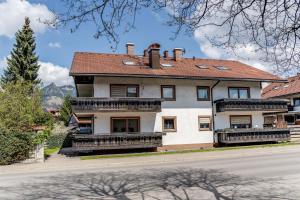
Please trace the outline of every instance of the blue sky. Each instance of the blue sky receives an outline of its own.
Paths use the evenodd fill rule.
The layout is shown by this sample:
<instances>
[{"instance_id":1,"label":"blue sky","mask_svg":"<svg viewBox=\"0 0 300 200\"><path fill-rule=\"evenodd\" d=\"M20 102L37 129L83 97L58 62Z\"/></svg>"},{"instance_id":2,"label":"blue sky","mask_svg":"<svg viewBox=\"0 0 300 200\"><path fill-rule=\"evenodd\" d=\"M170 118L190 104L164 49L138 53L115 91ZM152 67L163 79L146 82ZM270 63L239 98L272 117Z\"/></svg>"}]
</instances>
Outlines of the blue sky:
<instances>
[{"instance_id":1,"label":"blue sky","mask_svg":"<svg viewBox=\"0 0 300 200\"><path fill-rule=\"evenodd\" d=\"M68 76L68 69L71 64L73 53L77 51L102 52L113 52L105 38L94 39L93 35L95 31L93 24L85 24L78 30L74 33L70 33L70 27L62 27L55 29L46 26L38 22L37 18L42 17L51 17L51 9L60 12L63 7L58 1L34 0L0 0L0 74L5 64L5 57L9 55L14 43L14 33L23 23L25 16L29 16L32 22L32 26L36 33L37 53L40 59L42 67L40 71L40 75L45 85L53 81L59 85L72 83L72 79ZM163 24L166 16L162 13L155 13L149 10L145 10L138 15L135 26L137 28L125 34L121 32L120 42L116 52L119 53L125 53L125 42L131 42L135 43L135 53L142 54L143 49L147 48L150 43L157 42L161 44L161 50L171 50L176 47L185 48L186 52L185 57L191 57L228 58L232 59L234 57L225 55L223 51L219 49L213 48L210 45L201 34L201 30L192 35L181 34L174 40L169 39L174 36L173 29ZM256 64L260 67L260 63L249 63Z\"/></svg>"}]
</instances>

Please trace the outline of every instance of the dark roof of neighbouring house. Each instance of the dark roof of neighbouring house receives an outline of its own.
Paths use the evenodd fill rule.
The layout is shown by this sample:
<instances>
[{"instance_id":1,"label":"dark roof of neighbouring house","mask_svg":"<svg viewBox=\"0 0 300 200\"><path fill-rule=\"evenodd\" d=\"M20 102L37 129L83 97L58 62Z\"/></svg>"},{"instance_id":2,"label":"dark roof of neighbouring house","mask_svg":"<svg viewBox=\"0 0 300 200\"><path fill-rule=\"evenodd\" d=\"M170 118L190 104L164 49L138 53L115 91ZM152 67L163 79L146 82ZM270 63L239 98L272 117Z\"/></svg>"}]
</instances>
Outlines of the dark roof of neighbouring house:
<instances>
[{"instance_id":1,"label":"dark roof of neighbouring house","mask_svg":"<svg viewBox=\"0 0 300 200\"><path fill-rule=\"evenodd\" d=\"M300 76L298 73L298 75L288 78L288 82L286 83L273 83L264 88L262 92L262 97L264 98L268 98L281 97L285 96L299 93L300 95Z\"/></svg>"},{"instance_id":2,"label":"dark roof of neighbouring house","mask_svg":"<svg viewBox=\"0 0 300 200\"><path fill-rule=\"evenodd\" d=\"M160 58L160 62L164 64L171 64L171 67L165 67L161 66L160 69L153 69L149 67L149 57L123 54L87 53L89 52L76 52L74 56L70 72L70 76L83 75L119 76L140 77L150 77L173 78L202 79L238 80L243 79L243 80L258 81L283 82L284 80L277 76L240 62L231 60L202 59L194 58L183 58L179 61L176 61L172 58ZM228 68L228 70L220 70L215 67L217 66L222 66ZM123 63L126 61L134 62L134 65L127 65ZM197 65L205 66L205 68L200 69Z\"/></svg>"}]
</instances>

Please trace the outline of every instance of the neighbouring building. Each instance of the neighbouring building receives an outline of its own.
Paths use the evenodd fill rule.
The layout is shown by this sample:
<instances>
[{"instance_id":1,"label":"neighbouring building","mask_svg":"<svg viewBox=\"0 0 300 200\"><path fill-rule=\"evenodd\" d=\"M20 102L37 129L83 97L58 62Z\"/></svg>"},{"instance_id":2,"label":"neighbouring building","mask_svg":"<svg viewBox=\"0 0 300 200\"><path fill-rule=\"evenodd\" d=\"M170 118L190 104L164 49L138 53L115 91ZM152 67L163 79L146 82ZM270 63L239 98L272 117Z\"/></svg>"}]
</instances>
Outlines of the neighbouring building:
<instances>
[{"instance_id":1,"label":"neighbouring building","mask_svg":"<svg viewBox=\"0 0 300 200\"><path fill-rule=\"evenodd\" d=\"M265 122L266 126L271 126L278 123L283 123L288 125L289 126L296 125L300 125L300 74L296 74L298 75L288 78L288 82L284 83L274 83L270 84L266 87L263 89L262 96L265 99L283 99L287 101L288 103L288 112L276 113L269 113L265 115Z\"/></svg>"},{"instance_id":2,"label":"neighbouring building","mask_svg":"<svg viewBox=\"0 0 300 200\"><path fill-rule=\"evenodd\" d=\"M208 59L188 58L183 58L183 50L179 48L174 48L172 56L165 50L161 56L159 44L152 44L140 55L134 54L134 44L126 43L127 54L114 54L79 52L75 53L70 74L74 79L77 95L71 102L74 115L73 123L81 124L82 133L75 134L73 138L73 148L79 150L99 150L137 148L159 148L159 150L184 148L201 148L212 147L217 143L227 144L234 143L273 141L282 141L290 139L288 129L270 128L264 128L264 113L285 112L288 108L285 100L266 100L261 98L262 82L270 82L283 83L285 80L266 72L237 61Z\"/></svg>"}]
</instances>

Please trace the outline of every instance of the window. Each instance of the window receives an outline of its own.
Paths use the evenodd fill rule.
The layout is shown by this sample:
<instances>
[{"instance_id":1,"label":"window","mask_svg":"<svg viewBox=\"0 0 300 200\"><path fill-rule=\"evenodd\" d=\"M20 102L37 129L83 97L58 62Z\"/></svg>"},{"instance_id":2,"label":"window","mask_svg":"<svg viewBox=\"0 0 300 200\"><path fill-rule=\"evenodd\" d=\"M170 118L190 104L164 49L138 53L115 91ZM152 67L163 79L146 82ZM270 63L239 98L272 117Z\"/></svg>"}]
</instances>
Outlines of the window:
<instances>
[{"instance_id":1,"label":"window","mask_svg":"<svg viewBox=\"0 0 300 200\"><path fill-rule=\"evenodd\" d=\"M209 101L210 99L210 88L205 86L198 86L197 89L197 100L200 101Z\"/></svg>"},{"instance_id":2,"label":"window","mask_svg":"<svg viewBox=\"0 0 300 200\"><path fill-rule=\"evenodd\" d=\"M175 87L174 85L162 85L161 88L161 97L165 99L166 100L176 100L176 96Z\"/></svg>"},{"instance_id":3,"label":"window","mask_svg":"<svg viewBox=\"0 0 300 200\"><path fill-rule=\"evenodd\" d=\"M208 115L207 117L203 116L199 116L198 120L199 122L199 128L200 132L202 130L211 130L211 119Z\"/></svg>"},{"instance_id":4,"label":"window","mask_svg":"<svg viewBox=\"0 0 300 200\"><path fill-rule=\"evenodd\" d=\"M224 66L214 66L215 68L222 71L229 70L229 68Z\"/></svg>"},{"instance_id":5,"label":"window","mask_svg":"<svg viewBox=\"0 0 300 200\"><path fill-rule=\"evenodd\" d=\"M110 93L111 97L139 97L139 85L111 85L110 89Z\"/></svg>"},{"instance_id":6,"label":"window","mask_svg":"<svg viewBox=\"0 0 300 200\"><path fill-rule=\"evenodd\" d=\"M238 99L245 99L250 98L250 89L248 88L235 88L231 87L230 89L229 87L229 98Z\"/></svg>"},{"instance_id":7,"label":"window","mask_svg":"<svg viewBox=\"0 0 300 200\"><path fill-rule=\"evenodd\" d=\"M208 66L199 64L200 65L196 65L196 67L198 67L200 69L209 69Z\"/></svg>"},{"instance_id":8,"label":"window","mask_svg":"<svg viewBox=\"0 0 300 200\"><path fill-rule=\"evenodd\" d=\"M252 120L250 115L239 115L235 116L230 116L230 128L235 128L233 129L242 128L251 128L252 126Z\"/></svg>"},{"instance_id":9,"label":"window","mask_svg":"<svg viewBox=\"0 0 300 200\"><path fill-rule=\"evenodd\" d=\"M175 132L177 128L176 125L177 127L176 122L176 117L164 117L162 118L163 124L163 131L171 132Z\"/></svg>"},{"instance_id":10,"label":"window","mask_svg":"<svg viewBox=\"0 0 300 200\"><path fill-rule=\"evenodd\" d=\"M133 61L127 60L123 60L123 64L126 65L135 65L137 64Z\"/></svg>"},{"instance_id":11,"label":"window","mask_svg":"<svg viewBox=\"0 0 300 200\"><path fill-rule=\"evenodd\" d=\"M294 106L300 106L300 98L294 98Z\"/></svg>"},{"instance_id":12,"label":"window","mask_svg":"<svg viewBox=\"0 0 300 200\"><path fill-rule=\"evenodd\" d=\"M111 132L114 133L131 132L131 133L135 132L139 132L139 130L140 122L139 117L123 117L117 118L119 117L115 117L111 118Z\"/></svg>"}]
</instances>

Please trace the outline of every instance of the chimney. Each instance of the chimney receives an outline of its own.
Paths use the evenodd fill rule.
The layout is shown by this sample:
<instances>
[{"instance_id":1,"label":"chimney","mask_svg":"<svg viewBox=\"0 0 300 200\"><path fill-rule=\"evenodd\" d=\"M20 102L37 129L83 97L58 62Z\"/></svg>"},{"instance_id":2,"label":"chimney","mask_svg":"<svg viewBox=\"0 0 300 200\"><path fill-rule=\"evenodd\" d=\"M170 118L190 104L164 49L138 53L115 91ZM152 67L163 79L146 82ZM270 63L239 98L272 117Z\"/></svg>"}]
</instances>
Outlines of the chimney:
<instances>
[{"instance_id":1,"label":"chimney","mask_svg":"<svg viewBox=\"0 0 300 200\"><path fill-rule=\"evenodd\" d=\"M149 64L151 68L155 69L159 69L160 67L160 45L157 43L153 43L155 44L151 44L148 49L149 49Z\"/></svg>"},{"instance_id":2,"label":"chimney","mask_svg":"<svg viewBox=\"0 0 300 200\"><path fill-rule=\"evenodd\" d=\"M164 54L164 58L167 59L169 57L169 53L168 50L166 50L162 53Z\"/></svg>"},{"instance_id":3,"label":"chimney","mask_svg":"<svg viewBox=\"0 0 300 200\"><path fill-rule=\"evenodd\" d=\"M126 43L126 47L127 55L134 55L134 43Z\"/></svg>"},{"instance_id":4,"label":"chimney","mask_svg":"<svg viewBox=\"0 0 300 200\"><path fill-rule=\"evenodd\" d=\"M148 55L148 51L149 50L145 49L143 55L145 57L149 56Z\"/></svg>"},{"instance_id":5,"label":"chimney","mask_svg":"<svg viewBox=\"0 0 300 200\"><path fill-rule=\"evenodd\" d=\"M173 52L174 60L176 61L180 61L182 59L183 49L181 48L174 48Z\"/></svg>"}]
</instances>

